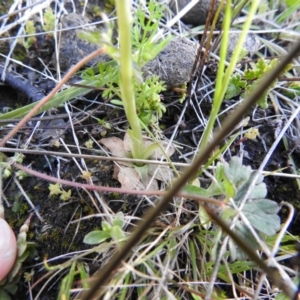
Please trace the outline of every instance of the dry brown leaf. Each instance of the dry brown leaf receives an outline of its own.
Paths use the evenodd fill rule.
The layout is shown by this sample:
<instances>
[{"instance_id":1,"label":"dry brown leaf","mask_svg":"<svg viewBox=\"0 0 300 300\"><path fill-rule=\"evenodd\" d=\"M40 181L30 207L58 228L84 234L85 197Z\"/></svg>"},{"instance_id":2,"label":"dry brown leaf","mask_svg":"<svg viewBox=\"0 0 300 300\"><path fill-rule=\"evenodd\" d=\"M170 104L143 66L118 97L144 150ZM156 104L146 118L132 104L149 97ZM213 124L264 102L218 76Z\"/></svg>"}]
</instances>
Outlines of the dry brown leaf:
<instances>
[{"instance_id":1,"label":"dry brown leaf","mask_svg":"<svg viewBox=\"0 0 300 300\"><path fill-rule=\"evenodd\" d=\"M140 180L140 177L137 171L133 168L127 167L122 167L124 166L120 167L118 176L118 180L121 184L122 188L128 189L139 190L143 190L147 189L152 190L158 190L158 185L156 180L155 179L150 182L151 178L152 177L148 177L146 182L142 183Z\"/></svg>"},{"instance_id":2,"label":"dry brown leaf","mask_svg":"<svg viewBox=\"0 0 300 300\"><path fill-rule=\"evenodd\" d=\"M168 166L164 166L148 165L148 171L149 175L145 181L146 182L142 182L139 173L134 169L130 163L119 162L120 166L115 165L114 171L113 178L117 179L121 184L122 188L129 189L136 189L141 190L147 188L153 190L158 190L158 185L157 180L163 181L168 185L170 184L174 177L172 170ZM131 151L132 144L130 136L127 132L122 140L116 137L104 138L98 141L109 149L113 156L120 157L128 157L128 155ZM157 148L152 155L150 159L160 159L165 157L161 150ZM175 152L175 148L171 145L166 153L170 156ZM163 148L166 149L168 145L168 141L159 141ZM145 147L146 147L153 143L145 138L144 143ZM151 179L154 174L154 179Z\"/></svg>"},{"instance_id":3,"label":"dry brown leaf","mask_svg":"<svg viewBox=\"0 0 300 300\"><path fill-rule=\"evenodd\" d=\"M169 147L168 146L168 144L170 143L168 141L164 141L160 140L158 142L165 151L169 157L173 155L175 151L175 147L171 144ZM130 153L132 149L132 143L130 135L127 132L124 137L124 142L123 140L124 146L124 148L125 152ZM165 156L158 146L157 147L153 153L150 158L153 159L160 159L165 158ZM144 135L143 139L144 143L144 149L145 149L152 144L156 143L150 140L146 137ZM168 152L167 150L166 152L167 146L168 148Z\"/></svg>"},{"instance_id":4,"label":"dry brown leaf","mask_svg":"<svg viewBox=\"0 0 300 300\"><path fill-rule=\"evenodd\" d=\"M118 175L120 170L119 165L118 166L115 162L114 164L113 177L113 178L117 180L118 180Z\"/></svg>"},{"instance_id":5,"label":"dry brown leaf","mask_svg":"<svg viewBox=\"0 0 300 300\"><path fill-rule=\"evenodd\" d=\"M174 174L172 170L169 166L159 166L151 164L149 164L148 167L148 172L149 176L154 176L154 178L163 182L167 184L169 186L174 178Z\"/></svg>"},{"instance_id":6,"label":"dry brown leaf","mask_svg":"<svg viewBox=\"0 0 300 300\"><path fill-rule=\"evenodd\" d=\"M165 151L169 158L170 157L174 154L175 150L175 148L172 144L168 147L168 141L158 141L163 149L165 150ZM150 158L152 159L156 159L158 160L163 158L164 160L165 158L165 156L159 147L157 147L153 153ZM166 152L167 146L168 148L168 150Z\"/></svg>"},{"instance_id":7,"label":"dry brown leaf","mask_svg":"<svg viewBox=\"0 0 300 300\"><path fill-rule=\"evenodd\" d=\"M123 140L119 138L115 137L111 137L107 138L102 138L101 140L97 141L102 144L108 148L112 154L113 156L125 158L126 157L126 153L124 149L124 147Z\"/></svg>"},{"instance_id":8,"label":"dry brown leaf","mask_svg":"<svg viewBox=\"0 0 300 300\"><path fill-rule=\"evenodd\" d=\"M156 179L152 179L152 177L148 176L147 181L148 182L144 183L145 189L150 190L157 190L159 189L157 180Z\"/></svg>"},{"instance_id":9,"label":"dry brown leaf","mask_svg":"<svg viewBox=\"0 0 300 300\"><path fill-rule=\"evenodd\" d=\"M132 143L130 135L129 135L127 131L124 136L123 144L124 146L124 151L128 153L131 153L132 149Z\"/></svg>"},{"instance_id":10,"label":"dry brown leaf","mask_svg":"<svg viewBox=\"0 0 300 300\"><path fill-rule=\"evenodd\" d=\"M118 180L121 184L122 188L129 189L133 189L131 190L138 189L138 190L141 189L143 187L140 181L139 175L137 171L133 168L127 167L121 167L119 170L118 176Z\"/></svg>"}]
</instances>

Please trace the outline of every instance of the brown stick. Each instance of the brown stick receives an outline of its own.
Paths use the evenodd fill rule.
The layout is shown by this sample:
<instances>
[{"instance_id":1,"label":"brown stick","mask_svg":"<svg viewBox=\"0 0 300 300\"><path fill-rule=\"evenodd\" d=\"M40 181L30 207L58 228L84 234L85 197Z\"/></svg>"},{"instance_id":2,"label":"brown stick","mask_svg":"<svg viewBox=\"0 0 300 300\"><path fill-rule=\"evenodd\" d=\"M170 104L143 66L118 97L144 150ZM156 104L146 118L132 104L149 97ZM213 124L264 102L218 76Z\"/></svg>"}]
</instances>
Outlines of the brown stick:
<instances>
[{"instance_id":1,"label":"brown stick","mask_svg":"<svg viewBox=\"0 0 300 300\"><path fill-rule=\"evenodd\" d=\"M7 141L15 135L30 119L32 117L42 108L42 106L46 104L60 89L74 74L89 61L101 54L105 53L105 47L102 48L97 50L87 56L80 61L73 67L71 68L55 88L45 97L19 122L0 142L0 147L3 147Z\"/></svg>"}]
</instances>

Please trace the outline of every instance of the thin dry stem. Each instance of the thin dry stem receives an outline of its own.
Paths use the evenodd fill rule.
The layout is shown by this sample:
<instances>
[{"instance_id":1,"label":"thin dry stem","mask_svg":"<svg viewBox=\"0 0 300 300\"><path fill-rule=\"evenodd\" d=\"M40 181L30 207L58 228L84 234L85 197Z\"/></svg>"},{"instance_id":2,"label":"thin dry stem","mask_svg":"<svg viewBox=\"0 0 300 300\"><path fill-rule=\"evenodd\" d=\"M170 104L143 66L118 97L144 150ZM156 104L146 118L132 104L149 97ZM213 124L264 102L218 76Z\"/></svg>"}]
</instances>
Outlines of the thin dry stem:
<instances>
[{"instance_id":1,"label":"thin dry stem","mask_svg":"<svg viewBox=\"0 0 300 300\"><path fill-rule=\"evenodd\" d=\"M17 168L27 173L51 182L55 182L61 184L78 188L83 188L89 190L104 192L113 192L129 194L138 195L160 196L164 196L166 193L166 191L148 190L133 190L121 188L106 187L80 183L70 181L50 176L33 170L17 163L12 164ZM224 203L216 199L206 197L187 193L181 192L177 192L176 196L195 200L201 202L205 202L214 204L218 206L223 206Z\"/></svg>"}]
</instances>

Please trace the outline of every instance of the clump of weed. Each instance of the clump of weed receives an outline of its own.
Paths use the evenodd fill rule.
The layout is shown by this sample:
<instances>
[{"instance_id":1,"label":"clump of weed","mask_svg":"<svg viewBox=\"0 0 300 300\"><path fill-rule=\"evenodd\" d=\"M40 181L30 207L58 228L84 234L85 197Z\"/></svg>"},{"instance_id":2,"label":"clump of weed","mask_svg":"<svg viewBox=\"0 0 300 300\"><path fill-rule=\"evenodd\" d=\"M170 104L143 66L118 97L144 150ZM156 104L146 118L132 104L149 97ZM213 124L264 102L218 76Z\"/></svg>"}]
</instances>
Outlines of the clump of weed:
<instances>
[{"instance_id":1,"label":"clump of weed","mask_svg":"<svg viewBox=\"0 0 300 300\"><path fill-rule=\"evenodd\" d=\"M239 73L235 73L231 76L226 93L225 99L228 100L236 96L240 95L244 98L252 92L256 88L258 80L265 76L271 70L277 65L278 59L275 58L269 61L265 59L261 58L250 68L246 70L241 74ZM275 80L269 88L264 91L264 92L258 100L257 103L261 108L265 109L268 107L267 98L270 91L272 89L277 85L278 80ZM283 73L284 73L291 69L293 65L289 64Z\"/></svg>"},{"instance_id":2,"label":"clump of weed","mask_svg":"<svg viewBox=\"0 0 300 300\"><path fill-rule=\"evenodd\" d=\"M131 41L132 45L132 56L134 68L133 89L135 96L136 109L139 117L147 127L152 122L156 121L154 114L160 119L166 110L164 105L161 101L161 94L166 88L165 84L156 76L149 78L143 79L141 75L141 69L144 65L155 57L167 44L171 38L166 38L162 41L157 43L154 38L159 28L159 21L163 15L164 7L158 4L154 1L150 1L148 5L148 10L149 18L146 18L144 10L140 7L136 11L132 29ZM83 79L88 80L96 80L96 86L107 88L103 91L103 97L110 99L112 98L111 103L122 106L124 105L121 95L120 87L119 66L115 62L99 63L97 70L90 68L83 73ZM104 41L109 44L108 53L117 61L119 60L118 55L118 50L112 45L110 37L108 33L104 38L96 33L87 33L80 35L92 42Z\"/></svg>"},{"instance_id":3,"label":"clump of weed","mask_svg":"<svg viewBox=\"0 0 300 300\"><path fill-rule=\"evenodd\" d=\"M254 251L258 250L259 246L257 242L257 237L270 236L275 235L280 228L280 219L277 213L281 207L274 201L265 198L267 194L267 190L266 185L263 181L263 176L258 174L254 171L252 171L250 166L244 166L240 157L232 157L229 163L218 163L215 172L215 179L207 189L191 185L185 187L186 191L196 193L208 197L220 197L224 199L221 207L219 213L221 217L229 226L240 213L243 217L237 219L233 231L243 240L246 236L250 248ZM245 254L231 241L229 244L230 255L232 260L239 260L246 259ZM206 228L210 227L209 219L206 215L204 207L200 205L199 213L200 221ZM221 239L222 230L220 229L216 237L217 242ZM212 253L216 253L218 243L215 243L215 248ZM252 190L249 186L253 186ZM255 184L252 183L255 179Z\"/></svg>"}]
</instances>

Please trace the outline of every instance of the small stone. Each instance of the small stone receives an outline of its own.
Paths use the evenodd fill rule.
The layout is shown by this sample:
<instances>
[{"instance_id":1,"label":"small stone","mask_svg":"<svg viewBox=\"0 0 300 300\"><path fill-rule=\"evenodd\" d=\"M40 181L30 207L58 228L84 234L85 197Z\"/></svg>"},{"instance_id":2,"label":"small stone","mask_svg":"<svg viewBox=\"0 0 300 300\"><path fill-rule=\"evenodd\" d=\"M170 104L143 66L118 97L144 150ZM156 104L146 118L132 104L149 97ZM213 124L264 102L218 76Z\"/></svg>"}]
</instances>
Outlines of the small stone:
<instances>
[{"instance_id":1,"label":"small stone","mask_svg":"<svg viewBox=\"0 0 300 300\"><path fill-rule=\"evenodd\" d=\"M179 86L185 83L189 82L192 69L198 45L183 38L177 38L169 43L156 57L145 65L142 69L144 78L151 77L156 75L165 83L168 88ZM73 13L66 16L62 19L63 28L70 28L80 26L80 28L67 30L62 32L61 37L59 60L61 70L65 71L89 54L99 48L99 45L92 44L83 39L80 39L77 34L82 26L89 23L89 20L77 14ZM88 67L100 61L107 61L112 59L107 55L102 55L89 62ZM94 30L94 28L87 28L90 30Z\"/></svg>"},{"instance_id":2,"label":"small stone","mask_svg":"<svg viewBox=\"0 0 300 300\"><path fill-rule=\"evenodd\" d=\"M200 1L181 18L182 22L196 26L205 24L206 22L212 1L213 0L198 0ZM190 0L171 0L169 5L173 12L177 14L179 12L192 1ZM216 1L214 6L213 15L216 13L219 3L219 1Z\"/></svg>"},{"instance_id":3,"label":"small stone","mask_svg":"<svg viewBox=\"0 0 300 300\"><path fill-rule=\"evenodd\" d=\"M144 78L150 77L156 75L165 83L168 88L180 86L190 81L190 78L196 54L197 50L197 45L183 38L179 38L172 41L152 60L146 64L142 70Z\"/></svg>"},{"instance_id":4,"label":"small stone","mask_svg":"<svg viewBox=\"0 0 300 300\"><path fill-rule=\"evenodd\" d=\"M78 27L76 28L62 31L60 36L59 51L59 59L60 69L63 71L67 70L73 65L77 63L89 54L97 50L101 46L94 44L90 43L86 40L78 37L78 33L85 31L94 31L96 30L95 26L85 26L89 23L89 19L85 17L75 13L71 13L63 17L61 21L63 29ZM107 56L103 56L95 58L87 63L88 66L91 66L95 64L100 61L107 61Z\"/></svg>"},{"instance_id":5,"label":"small stone","mask_svg":"<svg viewBox=\"0 0 300 300\"><path fill-rule=\"evenodd\" d=\"M256 35L254 34L248 33L250 34L247 34L246 38L243 44L244 56L247 56L252 57L259 49L261 44L260 41ZM230 33L229 35L229 39L227 57L231 57L236 48L237 43L240 35L240 33Z\"/></svg>"}]
</instances>

